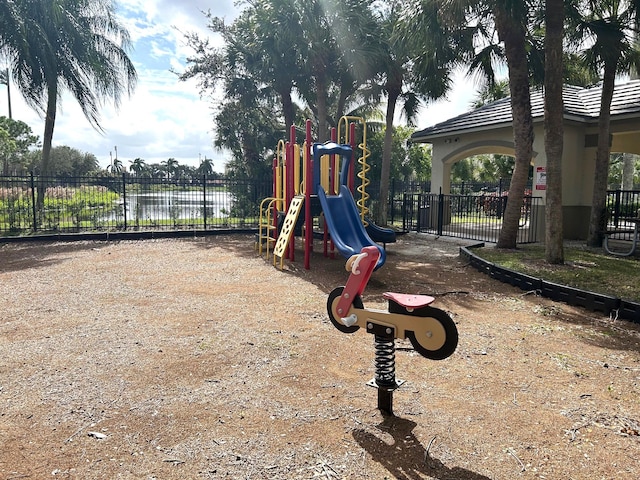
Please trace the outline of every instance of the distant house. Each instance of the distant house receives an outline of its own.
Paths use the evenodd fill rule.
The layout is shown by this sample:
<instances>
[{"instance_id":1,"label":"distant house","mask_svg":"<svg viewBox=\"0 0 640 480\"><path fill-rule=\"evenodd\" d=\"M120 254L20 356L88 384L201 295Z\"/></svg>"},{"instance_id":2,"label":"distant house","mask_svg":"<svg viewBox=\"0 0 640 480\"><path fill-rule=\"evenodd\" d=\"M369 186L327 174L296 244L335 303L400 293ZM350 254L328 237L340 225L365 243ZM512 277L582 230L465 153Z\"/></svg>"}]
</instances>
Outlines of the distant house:
<instances>
[{"instance_id":1,"label":"distant house","mask_svg":"<svg viewBox=\"0 0 640 480\"><path fill-rule=\"evenodd\" d=\"M564 112L563 198L565 239L587 239L597 142L597 126L599 114L601 87L582 88L573 86L564 86ZM512 117L509 98L505 98L416 132L411 137L412 142L432 144L432 192L450 193L451 168L453 164L470 156L481 154L498 154L515 155L512 126ZM611 108L611 152L640 154L640 80L616 85ZM546 165L543 124L544 110L543 93L539 90L531 93L532 112L535 136L532 162L534 173L533 195L542 198L541 212L536 212L539 220L540 238L544 238L545 173Z\"/></svg>"}]
</instances>

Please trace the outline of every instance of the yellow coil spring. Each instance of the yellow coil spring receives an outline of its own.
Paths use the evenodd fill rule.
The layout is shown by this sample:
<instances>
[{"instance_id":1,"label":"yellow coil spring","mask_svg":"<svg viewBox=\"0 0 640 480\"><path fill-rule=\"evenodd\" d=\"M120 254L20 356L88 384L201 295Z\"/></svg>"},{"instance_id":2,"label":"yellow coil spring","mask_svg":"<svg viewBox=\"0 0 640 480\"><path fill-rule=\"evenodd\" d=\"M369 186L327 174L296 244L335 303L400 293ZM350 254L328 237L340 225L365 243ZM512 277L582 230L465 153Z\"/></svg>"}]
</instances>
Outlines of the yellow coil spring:
<instances>
[{"instance_id":1,"label":"yellow coil spring","mask_svg":"<svg viewBox=\"0 0 640 480\"><path fill-rule=\"evenodd\" d=\"M365 227L369 224L365 219L369 212L367 204L370 196L365 189L371 183L367 175L371 168L367 161L371 154L370 150L368 149L366 140L367 128L365 119L361 117L349 116L342 116L338 122L337 135L338 144L342 141L346 144L350 143L349 134L349 121L358 121L362 126L362 142L358 146L363 155L357 160L361 167L356 176L361 180L361 184L356 189L361 196L356 202L359 209L362 223ZM344 137L342 133L343 122L344 124Z\"/></svg>"},{"instance_id":2,"label":"yellow coil spring","mask_svg":"<svg viewBox=\"0 0 640 480\"><path fill-rule=\"evenodd\" d=\"M363 137L363 142L358 145L363 155L357 160L361 166L361 169L356 176L361 179L361 184L357 187L357 191L360 193L360 197L356 203L360 209L361 220L365 228L368 224L365 219L369 212L369 209L367 203L370 196L366 191L366 187L370 184L370 180L367 175L371 168L367 161L368 157L372 154L366 145L366 128Z\"/></svg>"}]
</instances>

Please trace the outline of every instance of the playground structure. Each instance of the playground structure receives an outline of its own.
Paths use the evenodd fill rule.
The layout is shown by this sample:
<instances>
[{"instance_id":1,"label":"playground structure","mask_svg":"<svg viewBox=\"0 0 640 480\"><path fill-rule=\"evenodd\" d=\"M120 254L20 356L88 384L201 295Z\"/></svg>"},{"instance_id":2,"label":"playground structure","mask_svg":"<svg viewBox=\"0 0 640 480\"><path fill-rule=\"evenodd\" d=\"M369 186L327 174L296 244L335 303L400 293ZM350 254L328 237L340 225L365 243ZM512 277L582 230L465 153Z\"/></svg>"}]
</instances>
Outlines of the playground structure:
<instances>
[{"instance_id":1,"label":"playground structure","mask_svg":"<svg viewBox=\"0 0 640 480\"><path fill-rule=\"evenodd\" d=\"M295 261L295 246L294 237L298 234L303 238L305 270L310 268L310 255L313 250L314 231L321 231L324 255L333 257L336 249L346 258L359 253L365 246L375 246L381 251L376 269L384 264L386 253L376 242L385 244L395 242L395 231L388 229L380 228L368 220L368 195L366 188L369 183L367 172L371 169L366 160L370 154L366 146L366 122L361 117L342 117L337 128L332 129L330 142L314 144L311 133L311 122L307 120L305 128L305 140L302 146L296 144L296 127L291 126L289 142L281 140L278 144L273 164L273 196L263 200L260 205L259 227L256 242L260 254L265 253L267 259L272 253L275 266L279 258L282 269L284 258ZM356 145L356 124L352 120L357 120L362 126L362 141ZM355 151L361 152L356 164L361 168L356 171Z\"/></svg>"},{"instance_id":2,"label":"playground structure","mask_svg":"<svg viewBox=\"0 0 640 480\"><path fill-rule=\"evenodd\" d=\"M378 388L378 407L384 414L393 415L393 392L404 382L395 378L395 338L409 339L415 350L427 359L442 360L452 355L458 345L458 333L455 323L445 311L430 306L435 299L426 295L414 295L386 292L382 296L388 300L388 311L367 309L363 305L361 296L379 260L379 249L370 246L363 248L360 254L352 256L347 262L346 268L351 273L345 286L335 288L329 295L327 303L328 315L333 325L343 333L354 333L362 327L375 336L375 377L366 384Z\"/></svg>"},{"instance_id":3,"label":"playground structure","mask_svg":"<svg viewBox=\"0 0 640 480\"><path fill-rule=\"evenodd\" d=\"M336 287L329 295L327 309L330 320L337 329L345 333L353 333L362 327L375 336L376 363L376 376L367 384L378 388L378 408L384 413L393 415L393 393L403 382L395 378L395 338L409 339L416 351L426 358L440 360L449 357L457 348L458 336L456 325L447 313L429 305L436 299L426 295L414 295L386 292L382 296L389 301L388 311L365 309L361 296L373 272L384 264L387 251L375 242L388 243L396 240L392 230L382 229L368 221L367 195L366 191L369 153L366 147L366 125L362 119L358 119L364 125L358 163L361 168L357 175L360 183L355 190L355 123L347 123L354 118L342 117L337 130L333 128L330 143L313 143L311 137L311 122L306 122L305 141L302 148L297 144L295 126L291 127L289 143L279 142L273 165L273 196L263 200L260 206L260 219L257 245L261 253L266 250L267 259L272 251L275 266L279 257L281 269L285 257L294 260L294 238L297 229L304 239L305 268L310 269L310 254L313 248L314 218L325 219L317 223L322 229L325 256L333 255L334 247L347 259L347 270L351 272L345 287ZM287 210L283 221L279 221L279 214ZM303 223L298 220L304 205ZM343 122L345 126L344 138L340 128ZM353 196L354 190L358 195L357 203Z\"/></svg>"}]
</instances>

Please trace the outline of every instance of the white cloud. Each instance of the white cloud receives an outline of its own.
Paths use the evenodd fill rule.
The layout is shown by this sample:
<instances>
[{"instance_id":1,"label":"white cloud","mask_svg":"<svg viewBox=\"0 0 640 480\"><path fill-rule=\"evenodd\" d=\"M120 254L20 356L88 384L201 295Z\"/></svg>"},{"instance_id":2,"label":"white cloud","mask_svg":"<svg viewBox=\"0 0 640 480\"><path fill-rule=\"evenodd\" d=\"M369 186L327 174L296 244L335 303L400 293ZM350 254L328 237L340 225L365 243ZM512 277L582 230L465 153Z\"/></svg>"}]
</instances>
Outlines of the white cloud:
<instances>
[{"instance_id":1,"label":"white cloud","mask_svg":"<svg viewBox=\"0 0 640 480\"><path fill-rule=\"evenodd\" d=\"M453 85L451 91L447 94L445 98L431 102L425 107L422 110L418 117L416 124L417 129L423 129L457 116L462 114L471 110L471 104L477 95L477 86L472 79L466 76L464 72L458 71L453 75Z\"/></svg>"},{"instance_id":2,"label":"white cloud","mask_svg":"<svg viewBox=\"0 0 640 480\"><path fill-rule=\"evenodd\" d=\"M195 81L181 82L171 70L180 71L185 68L187 55L191 53L184 42L184 32L196 32L207 35L207 19L202 12L210 9L212 14L232 19L238 14L232 0L199 1L159 0L120 0L119 9L123 21L131 36L133 47L130 57L138 70L138 85L131 98L124 98L119 110L108 104L101 109L100 122L105 134L95 131L84 117L75 99L67 93L62 95L57 117L53 141L54 145L68 145L96 155L103 167L107 166L117 147L118 156L124 163L137 157L143 158L149 163L161 162L171 157L176 158L181 164L198 165L201 157L214 158L215 170L222 171L227 155L212 148L213 126L210 102L201 98ZM35 134L43 136L44 120L28 107L14 88L12 92L13 116L31 125Z\"/></svg>"},{"instance_id":3,"label":"white cloud","mask_svg":"<svg viewBox=\"0 0 640 480\"><path fill-rule=\"evenodd\" d=\"M185 43L184 33L191 32L207 35L207 19L202 12L210 9L212 14L232 21L238 13L233 0L194 0L190 1L170 0L121 0L119 10L133 40L133 50L130 55L138 71L139 79L137 87L131 98L125 98L118 110L107 104L101 111L101 124L105 133L96 132L84 117L75 99L68 94L62 96L53 139L54 145L67 145L96 155L103 167L107 166L117 147L118 156L127 166L129 161L139 157L150 163L157 163L172 157L177 159L181 164L198 165L201 157L213 158L216 171L223 171L227 155L212 148L213 130L211 99L201 99L196 81L180 82L171 70L182 71L186 65L186 57L191 54ZM469 81L458 75L455 81L455 87L446 101L440 101L430 104L419 117L417 128L424 128L467 111L475 90ZM14 88L12 97L14 118L22 120L31 126L35 134L43 136L44 120L27 106ZM4 114L4 102L0 99L0 114Z\"/></svg>"}]
</instances>

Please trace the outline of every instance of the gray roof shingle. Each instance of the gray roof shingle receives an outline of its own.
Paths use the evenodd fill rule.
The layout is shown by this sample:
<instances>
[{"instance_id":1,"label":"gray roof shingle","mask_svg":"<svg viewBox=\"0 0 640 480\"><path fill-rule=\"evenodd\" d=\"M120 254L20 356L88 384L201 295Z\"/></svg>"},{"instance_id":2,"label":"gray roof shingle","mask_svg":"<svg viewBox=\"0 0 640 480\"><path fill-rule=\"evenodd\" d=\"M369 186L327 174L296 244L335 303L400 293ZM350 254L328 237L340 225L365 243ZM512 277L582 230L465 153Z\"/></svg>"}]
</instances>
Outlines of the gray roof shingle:
<instances>
[{"instance_id":1,"label":"gray roof shingle","mask_svg":"<svg viewBox=\"0 0 640 480\"><path fill-rule=\"evenodd\" d=\"M512 121L512 115L509 97L496 101L427 128L413 133L411 137L412 141L423 142L444 135L473 131L485 130L509 125ZM600 108L601 85L585 88L574 86L564 86L563 91L563 97L565 117L588 123L597 122ZM611 106L611 114L612 120L619 115L640 115L640 79L622 84L616 85ZM544 117L544 98L543 93L540 89L531 92L531 104L534 121Z\"/></svg>"}]
</instances>

